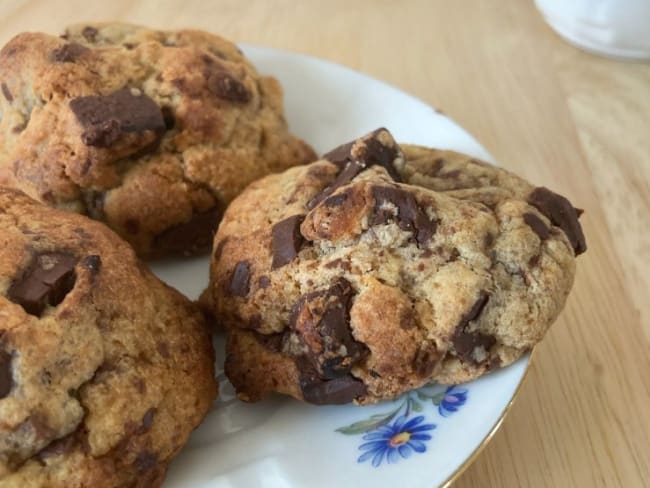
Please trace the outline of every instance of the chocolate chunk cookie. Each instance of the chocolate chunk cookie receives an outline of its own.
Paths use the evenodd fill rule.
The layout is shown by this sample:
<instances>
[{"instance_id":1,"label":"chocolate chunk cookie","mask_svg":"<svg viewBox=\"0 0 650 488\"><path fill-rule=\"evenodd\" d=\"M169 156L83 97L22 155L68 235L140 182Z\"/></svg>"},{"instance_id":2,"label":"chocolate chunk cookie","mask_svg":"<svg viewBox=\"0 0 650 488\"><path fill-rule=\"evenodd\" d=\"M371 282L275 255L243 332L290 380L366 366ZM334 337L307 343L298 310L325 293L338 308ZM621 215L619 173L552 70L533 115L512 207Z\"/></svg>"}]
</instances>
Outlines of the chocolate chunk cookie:
<instances>
[{"instance_id":1,"label":"chocolate chunk cookie","mask_svg":"<svg viewBox=\"0 0 650 488\"><path fill-rule=\"evenodd\" d=\"M281 86L274 78L260 76L235 45L217 36L197 31L156 31L130 25L110 24L70 26L61 37L29 32L16 36L0 52L0 179L48 205L85 214L106 223L132 245L141 257L207 252L226 205L250 182L267 174L317 159L309 146L289 133L284 117Z\"/></svg>"},{"instance_id":2,"label":"chocolate chunk cookie","mask_svg":"<svg viewBox=\"0 0 650 488\"><path fill-rule=\"evenodd\" d=\"M256 401L275 391L315 404L370 403L393 397L431 381L457 383L471 380L494 368L510 364L540 341L563 307L573 281L576 255L587 249L576 210L567 199L543 187L536 187L508 172L458 153L412 146L399 147L386 130L379 130L329 152L319 161L258 180L230 204L215 239L210 288L216 316L225 324L228 334L226 372L243 400Z\"/></svg>"},{"instance_id":3,"label":"chocolate chunk cookie","mask_svg":"<svg viewBox=\"0 0 650 488\"><path fill-rule=\"evenodd\" d=\"M15 189L0 188L0 318L0 486L8 488L51 487L109 487L126 486L152 487L161 485L168 465L210 408L216 392L211 339L201 315L188 300L159 281L139 263L131 248L106 227L85 217L45 207Z\"/></svg>"}]
</instances>

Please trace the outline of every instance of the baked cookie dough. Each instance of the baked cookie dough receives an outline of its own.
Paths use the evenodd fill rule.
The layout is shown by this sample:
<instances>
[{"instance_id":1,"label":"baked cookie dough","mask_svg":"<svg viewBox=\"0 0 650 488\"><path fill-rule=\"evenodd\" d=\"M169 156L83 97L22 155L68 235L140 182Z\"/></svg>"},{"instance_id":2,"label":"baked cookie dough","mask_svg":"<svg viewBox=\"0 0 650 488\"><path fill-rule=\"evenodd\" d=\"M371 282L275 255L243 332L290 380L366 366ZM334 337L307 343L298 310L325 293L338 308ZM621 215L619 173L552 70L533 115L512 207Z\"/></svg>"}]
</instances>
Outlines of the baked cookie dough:
<instances>
[{"instance_id":1,"label":"baked cookie dough","mask_svg":"<svg viewBox=\"0 0 650 488\"><path fill-rule=\"evenodd\" d=\"M574 278L575 256L587 250L577 211L567 199L543 187L534 186L507 171L458 153L413 146L399 147L387 131L382 129L331 151L319 161L264 178L250 185L229 207L215 238L210 287L216 318L224 324L228 332L226 372L242 400L257 401L276 391L314 404L353 403L364 404L391 398L432 381L454 384L471 380L493 369L510 364L540 341L563 307Z\"/></svg>"},{"instance_id":2,"label":"baked cookie dough","mask_svg":"<svg viewBox=\"0 0 650 488\"><path fill-rule=\"evenodd\" d=\"M153 487L161 485L167 466L211 407L216 391L213 366L214 356L210 335L200 313L180 294L162 283L141 265L130 247L106 227L85 217L45 207L16 190L0 188L0 447L0 484L3 488L58 487Z\"/></svg>"},{"instance_id":3,"label":"baked cookie dough","mask_svg":"<svg viewBox=\"0 0 650 488\"><path fill-rule=\"evenodd\" d=\"M282 90L276 79L260 75L234 44L217 36L193 30L157 31L126 24L112 23L69 27L61 37L38 33L20 33L0 51L0 178L38 200L54 207L77 212L105 222L134 247L141 257L207 252L225 206L250 182L265 175L316 159L311 147L289 134L283 111Z\"/></svg>"}]
</instances>

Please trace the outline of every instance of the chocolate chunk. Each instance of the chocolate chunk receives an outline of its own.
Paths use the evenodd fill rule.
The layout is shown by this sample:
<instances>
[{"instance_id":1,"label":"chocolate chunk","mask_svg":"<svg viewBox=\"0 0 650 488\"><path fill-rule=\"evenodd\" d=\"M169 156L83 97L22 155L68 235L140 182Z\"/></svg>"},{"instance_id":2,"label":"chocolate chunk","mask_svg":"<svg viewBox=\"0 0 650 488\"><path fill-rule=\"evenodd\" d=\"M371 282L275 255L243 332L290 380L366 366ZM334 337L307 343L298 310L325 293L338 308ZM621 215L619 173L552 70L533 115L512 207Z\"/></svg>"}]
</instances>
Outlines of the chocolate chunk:
<instances>
[{"instance_id":1,"label":"chocolate chunk","mask_svg":"<svg viewBox=\"0 0 650 488\"><path fill-rule=\"evenodd\" d=\"M402 181L400 176L393 164L394 160L398 158L398 152L396 148L386 146L374 136L384 129L379 129L373 133L373 137L366 141L365 151L363 151L361 160L365 165L367 167L378 165L386 169L386 170L393 180L400 182Z\"/></svg>"},{"instance_id":2,"label":"chocolate chunk","mask_svg":"<svg viewBox=\"0 0 650 488\"><path fill-rule=\"evenodd\" d=\"M297 255L302 245L305 241L300 232L300 225L304 219L304 215L294 215L283 220L275 224L272 229L272 269L276 269L290 263Z\"/></svg>"},{"instance_id":3,"label":"chocolate chunk","mask_svg":"<svg viewBox=\"0 0 650 488\"><path fill-rule=\"evenodd\" d=\"M437 228L437 223L430 220L426 214L419 206L413 195L408 191L398 188L377 186L372 188L372 194L375 200L375 206L370 221L370 225L378 225L393 221L403 230L412 232L415 239L419 245L423 245L430 241ZM396 207L397 214L395 214L395 209L388 207L386 203Z\"/></svg>"},{"instance_id":4,"label":"chocolate chunk","mask_svg":"<svg viewBox=\"0 0 650 488\"><path fill-rule=\"evenodd\" d=\"M174 112L172 108L168 106L163 106L161 109L165 126L167 130L173 129L175 125L175 117Z\"/></svg>"},{"instance_id":5,"label":"chocolate chunk","mask_svg":"<svg viewBox=\"0 0 650 488\"><path fill-rule=\"evenodd\" d=\"M339 258L337 258L325 264L324 267L328 269L332 269L338 267L348 272L350 272L352 268L351 264L349 260L343 260Z\"/></svg>"},{"instance_id":6,"label":"chocolate chunk","mask_svg":"<svg viewBox=\"0 0 650 488\"><path fill-rule=\"evenodd\" d=\"M72 42L74 43L68 43L59 48L53 50L51 54L51 59L53 62L64 63L71 63L75 62L80 58L86 53L90 51L90 49L80 44Z\"/></svg>"},{"instance_id":7,"label":"chocolate chunk","mask_svg":"<svg viewBox=\"0 0 650 488\"><path fill-rule=\"evenodd\" d=\"M108 147L116 141L122 133L142 132L147 130L158 131L164 131L166 127L163 115L160 108L151 98L144 94L134 95L129 88L124 88L108 95L98 96L94 95L75 98L70 102L70 106L78 121L84 128L82 135L82 140L87 146Z\"/></svg>"},{"instance_id":8,"label":"chocolate chunk","mask_svg":"<svg viewBox=\"0 0 650 488\"><path fill-rule=\"evenodd\" d=\"M340 187L349 183L361 172L375 165L383 166L394 181L402 181L400 176L393 164L394 160L400 155L397 148L384 145L377 137L379 133L386 129L381 128L374 131L370 135L358 142L354 141L344 144L325 154L323 158L339 166L341 170L334 181L307 203L307 208L311 209L327 198ZM360 150L353 151L355 144L359 144Z\"/></svg>"},{"instance_id":9,"label":"chocolate chunk","mask_svg":"<svg viewBox=\"0 0 650 488\"><path fill-rule=\"evenodd\" d=\"M413 361L413 369L417 376L421 378L426 378L430 376L441 358L434 344L430 344L419 348Z\"/></svg>"},{"instance_id":10,"label":"chocolate chunk","mask_svg":"<svg viewBox=\"0 0 650 488\"><path fill-rule=\"evenodd\" d=\"M250 285L250 263L247 261L241 261L236 264L230 280L229 289L230 294L236 296L244 297L248 294Z\"/></svg>"},{"instance_id":11,"label":"chocolate chunk","mask_svg":"<svg viewBox=\"0 0 650 488\"><path fill-rule=\"evenodd\" d=\"M340 206L347 201L349 196L348 193L340 193L338 194L330 197L325 200L325 205L329 207L335 207Z\"/></svg>"},{"instance_id":12,"label":"chocolate chunk","mask_svg":"<svg viewBox=\"0 0 650 488\"><path fill-rule=\"evenodd\" d=\"M101 265L101 259L99 255L90 255L85 257L82 261L83 266L84 266L90 270L93 275L99 272Z\"/></svg>"},{"instance_id":13,"label":"chocolate chunk","mask_svg":"<svg viewBox=\"0 0 650 488\"><path fill-rule=\"evenodd\" d=\"M541 240L546 240L549 236L549 231L545 223L536 215L532 213L528 212L523 215L523 219L526 224L536 233Z\"/></svg>"},{"instance_id":14,"label":"chocolate chunk","mask_svg":"<svg viewBox=\"0 0 650 488\"><path fill-rule=\"evenodd\" d=\"M304 400L309 403L317 405L336 404L344 404L352 402L355 399L366 394L367 390L366 385L361 381L349 375L347 375L327 381L301 382L301 388Z\"/></svg>"},{"instance_id":15,"label":"chocolate chunk","mask_svg":"<svg viewBox=\"0 0 650 488\"><path fill-rule=\"evenodd\" d=\"M264 289L266 289L271 284L271 280L266 276L261 276L258 280L258 284L259 288Z\"/></svg>"},{"instance_id":16,"label":"chocolate chunk","mask_svg":"<svg viewBox=\"0 0 650 488\"><path fill-rule=\"evenodd\" d=\"M481 347L487 352L497 340L492 336L476 331L471 332L467 330L468 324L479 317L489 300L489 294L485 291L481 291L477 300L468 312L462 317L453 334L452 341L456 354L463 362L476 362L474 355L475 349Z\"/></svg>"},{"instance_id":17,"label":"chocolate chunk","mask_svg":"<svg viewBox=\"0 0 650 488\"><path fill-rule=\"evenodd\" d=\"M95 42L98 31L96 28L90 26L86 26L82 31L82 36L89 42Z\"/></svg>"},{"instance_id":18,"label":"chocolate chunk","mask_svg":"<svg viewBox=\"0 0 650 488\"><path fill-rule=\"evenodd\" d=\"M38 453L38 457L42 462L49 458L63 455L71 451L75 445L77 440L77 432L73 432L73 433L62 438L54 440Z\"/></svg>"},{"instance_id":19,"label":"chocolate chunk","mask_svg":"<svg viewBox=\"0 0 650 488\"><path fill-rule=\"evenodd\" d=\"M220 241L216 247L214 254L214 258L217 262L219 261L221 257L223 252L223 248L224 248L228 239L226 238L225 238Z\"/></svg>"},{"instance_id":20,"label":"chocolate chunk","mask_svg":"<svg viewBox=\"0 0 650 488\"><path fill-rule=\"evenodd\" d=\"M350 371L353 365L368 354L368 350L364 345L353 338L350 327L350 310L355 292L349 282L340 277L329 289L314 292L304 296L294 305L290 322L290 328L294 331L310 352L306 358L316 370L321 378L329 379L345 375Z\"/></svg>"},{"instance_id":21,"label":"chocolate chunk","mask_svg":"<svg viewBox=\"0 0 650 488\"><path fill-rule=\"evenodd\" d=\"M2 92L7 101L11 102L13 101L13 97L7 85L3 82L1 85Z\"/></svg>"},{"instance_id":22,"label":"chocolate chunk","mask_svg":"<svg viewBox=\"0 0 650 488\"><path fill-rule=\"evenodd\" d=\"M237 79L232 75L224 71L216 71L209 75L207 82L208 89L217 96L225 100L237 103L247 103L252 97L251 93L242 82Z\"/></svg>"},{"instance_id":23,"label":"chocolate chunk","mask_svg":"<svg viewBox=\"0 0 650 488\"><path fill-rule=\"evenodd\" d=\"M11 391L13 387L12 358L13 360L12 354L9 353L3 350L0 350L0 399L7 397Z\"/></svg>"},{"instance_id":24,"label":"chocolate chunk","mask_svg":"<svg viewBox=\"0 0 650 488\"><path fill-rule=\"evenodd\" d=\"M187 255L196 254L208 250L212 244L215 233L221 219L222 213L219 207L216 206L206 211L199 213L193 215L190 221L176 225L164 231L155 238L153 244L156 251L164 251L170 253L181 253Z\"/></svg>"},{"instance_id":25,"label":"chocolate chunk","mask_svg":"<svg viewBox=\"0 0 650 488\"><path fill-rule=\"evenodd\" d=\"M21 277L13 282L7 293L8 299L20 305L31 315L40 316L47 304L54 306L58 305L73 288L76 280L74 269L77 259L70 255L62 253L45 253L36 257L34 261Z\"/></svg>"},{"instance_id":26,"label":"chocolate chunk","mask_svg":"<svg viewBox=\"0 0 650 488\"><path fill-rule=\"evenodd\" d=\"M401 178L393 164L394 160L399 156L398 150L394 147L390 147L385 145L378 139L378 135L387 129L379 128L360 141L361 146L358 154L354 155L352 150L357 141L352 141L336 148L321 157L339 166L343 169L351 162L359 163L359 168L356 172L355 175L362 171L375 165L379 165L386 169L393 180L400 182Z\"/></svg>"},{"instance_id":27,"label":"chocolate chunk","mask_svg":"<svg viewBox=\"0 0 650 488\"><path fill-rule=\"evenodd\" d=\"M153 422L155 414L156 414L157 410L156 408L151 408L146 411L143 417L142 422L137 432L138 435L141 435L149 431Z\"/></svg>"},{"instance_id":28,"label":"chocolate chunk","mask_svg":"<svg viewBox=\"0 0 650 488\"><path fill-rule=\"evenodd\" d=\"M321 192L312 198L306 205L308 209L312 209L317 205L327 198L340 187L345 185L351 182L355 176L365 169L361 163L354 161L347 164L341 172L337 175L336 179Z\"/></svg>"},{"instance_id":29,"label":"chocolate chunk","mask_svg":"<svg viewBox=\"0 0 650 488\"><path fill-rule=\"evenodd\" d=\"M569 200L562 196L551 191L544 187L538 187L533 190L528 197L527 202L534 206L550 220L555 225L561 228L567 236L574 250L576 256L585 252L587 248L585 237L578 219L578 213Z\"/></svg>"},{"instance_id":30,"label":"chocolate chunk","mask_svg":"<svg viewBox=\"0 0 650 488\"><path fill-rule=\"evenodd\" d=\"M135 459L133 465L138 473L142 475L156 466L158 462L158 455L155 453L146 450L139 453Z\"/></svg>"},{"instance_id":31,"label":"chocolate chunk","mask_svg":"<svg viewBox=\"0 0 650 488\"><path fill-rule=\"evenodd\" d=\"M350 142L346 143L339 146L323 155L322 158L331 162L343 168L346 164L351 158L351 151L355 141Z\"/></svg>"}]
</instances>

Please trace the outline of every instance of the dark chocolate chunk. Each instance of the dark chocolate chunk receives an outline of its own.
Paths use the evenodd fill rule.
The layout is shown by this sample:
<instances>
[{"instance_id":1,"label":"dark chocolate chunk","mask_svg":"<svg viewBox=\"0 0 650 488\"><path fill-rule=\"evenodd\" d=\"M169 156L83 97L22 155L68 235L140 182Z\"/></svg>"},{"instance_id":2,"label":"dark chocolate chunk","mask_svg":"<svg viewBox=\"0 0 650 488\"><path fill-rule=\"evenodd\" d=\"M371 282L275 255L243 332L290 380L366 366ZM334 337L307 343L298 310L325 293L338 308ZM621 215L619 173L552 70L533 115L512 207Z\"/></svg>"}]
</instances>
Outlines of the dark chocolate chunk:
<instances>
[{"instance_id":1,"label":"dark chocolate chunk","mask_svg":"<svg viewBox=\"0 0 650 488\"><path fill-rule=\"evenodd\" d=\"M1 85L2 92L7 101L11 102L13 101L13 97L7 85L3 82Z\"/></svg>"},{"instance_id":2,"label":"dark chocolate chunk","mask_svg":"<svg viewBox=\"0 0 650 488\"><path fill-rule=\"evenodd\" d=\"M140 132L148 130L157 131L164 131L166 127L163 115L160 108L151 98L144 94L134 95L129 88L123 88L109 95L99 96L94 95L75 98L70 102L70 106L78 121L84 128L82 139L85 145L100 147L108 147L116 141L122 133Z\"/></svg>"},{"instance_id":3,"label":"dark chocolate chunk","mask_svg":"<svg viewBox=\"0 0 650 488\"><path fill-rule=\"evenodd\" d=\"M95 42L98 31L96 28L90 26L86 26L82 31L82 36L89 42Z\"/></svg>"},{"instance_id":4,"label":"dark chocolate chunk","mask_svg":"<svg viewBox=\"0 0 650 488\"><path fill-rule=\"evenodd\" d=\"M330 379L347 374L351 369L353 365L368 354L367 348L361 343L356 341L352 335L349 324L350 320L350 310L355 292L349 282L343 278L339 278L330 288L305 295L294 306L290 322L290 327L307 347L310 352L306 358L316 370L321 378Z\"/></svg>"},{"instance_id":5,"label":"dark chocolate chunk","mask_svg":"<svg viewBox=\"0 0 650 488\"><path fill-rule=\"evenodd\" d=\"M367 136L361 143L362 145L359 153L356 157L352 155L352 150L357 140L341 145L321 157L339 166L343 169L351 162L357 162L360 166L355 175L363 170L375 165L383 166L395 181L401 182L401 177L393 165L394 160L398 157L398 150L394 147L390 147L383 144L378 138L379 133L387 129L379 128Z\"/></svg>"},{"instance_id":6,"label":"dark chocolate chunk","mask_svg":"<svg viewBox=\"0 0 650 488\"><path fill-rule=\"evenodd\" d=\"M244 297L248 294L250 285L250 263L247 261L241 261L236 264L230 280L229 289L230 294L236 296Z\"/></svg>"},{"instance_id":7,"label":"dark chocolate chunk","mask_svg":"<svg viewBox=\"0 0 650 488\"><path fill-rule=\"evenodd\" d=\"M353 156L352 149L357 141L346 143L325 154L323 158L339 166L341 170L335 180L307 203L307 208L311 209L324 200L340 187L349 183L361 172L375 165L384 167L393 180L400 182L401 178L393 164L399 154L397 148L385 146L377 137L380 132L386 129L380 128L371 133L367 138L362 140L359 152Z\"/></svg>"},{"instance_id":8,"label":"dark chocolate chunk","mask_svg":"<svg viewBox=\"0 0 650 488\"><path fill-rule=\"evenodd\" d=\"M352 402L355 399L366 394L367 390L366 385L361 381L349 375L345 375L328 381L315 381L311 382L301 381L301 388L304 400L309 403L318 405L335 404L344 404Z\"/></svg>"},{"instance_id":9,"label":"dark chocolate chunk","mask_svg":"<svg viewBox=\"0 0 650 488\"><path fill-rule=\"evenodd\" d=\"M153 245L156 251L164 251L170 253L181 253L187 255L196 254L205 251L210 248L217 228L221 219L222 213L218 205L206 211L199 213L193 215L190 221L176 225L164 231L155 238Z\"/></svg>"},{"instance_id":10,"label":"dark chocolate chunk","mask_svg":"<svg viewBox=\"0 0 650 488\"><path fill-rule=\"evenodd\" d=\"M53 62L64 63L71 63L75 62L80 58L86 53L90 51L89 48L77 43L68 43L59 48L53 50L51 54L51 59Z\"/></svg>"},{"instance_id":11,"label":"dark chocolate chunk","mask_svg":"<svg viewBox=\"0 0 650 488\"><path fill-rule=\"evenodd\" d=\"M327 198L340 187L345 185L352 181L355 176L365 169L361 163L354 161L347 164L337 176L335 180L322 191L311 199L306 205L308 209L312 209L317 205Z\"/></svg>"},{"instance_id":12,"label":"dark chocolate chunk","mask_svg":"<svg viewBox=\"0 0 650 488\"><path fill-rule=\"evenodd\" d=\"M471 332L467 330L468 325L474 320L478 318L485 307L489 300L489 294L485 291L481 291L477 300L470 309L461 319L454 332L452 338L452 342L457 356L464 362L476 362L473 355L475 349L482 346L487 352L497 340L492 336L476 331Z\"/></svg>"},{"instance_id":13,"label":"dark chocolate chunk","mask_svg":"<svg viewBox=\"0 0 650 488\"><path fill-rule=\"evenodd\" d=\"M431 345L425 346L419 348L413 361L413 371L421 378L426 378L430 376L441 357L434 344Z\"/></svg>"},{"instance_id":14,"label":"dark chocolate chunk","mask_svg":"<svg viewBox=\"0 0 650 488\"><path fill-rule=\"evenodd\" d=\"M242 82L237 79L232 75L224 71L213 71L210 75L207 81L208 89L218 97L231 102L240 103L247 103L252 97L251 93Z\"/></svg>"},{"instance_id":15,"label":"dark chocolate chunk","mask_svg":"<svg viewBox=\"0 0 650 488\"><path fill-rule=\"evenodd\" d=\"M351 159L351 150L355 142L354 140L350 142L346 143L339 146L323 155L322 158L331 162L343 168Z\"/></svg>"},{"instance_id":16,"label":"dark chocolate chunk","mask_svg":"<svg viewBox=\"0 0 650 488\"><path fill-rule=\"evenodd\" d=\"M158 462L158 454L146 450L139 453L135 459L133 465L138 473L142 475L156 466Z\"/></svg>"},{"instance_id":17,"label":"dark chocolate chunk","mask_svg":"<svg viewBox=\"0 0 650 488\"><path fill-rule=\"evenodd\" d=\"M143 417L142 422L137 432L140 435L145 433L149 431L153 422L155 414L156 414L157 410L156 408L151 408L146 411Z\"/></svg>"},{"instance_id":18,"label":"dark chocolate chunk","mask_svg":"<svg viewBox=\"0 0 650 488\"><path fill-rule=\"evenodd\" d=\"M14 281L7 292L8 299L22 306L26 312L39 317L47 305L57 306L73 288L76 278L74 268L78 259L68 254L60 253L47 253L37 256L22 276Z\"/></svg>"},{"instance_id":19,"label":"dark chocolate chunk","mask_svg":"<svg viewBox=\"0 0 650 488\"><path fill-rule=\"evenodd\" d=\"M266 275L262 276L258 279L258 284L259 288L264 289L266 289L271 283L271 281Z\"/></svg>"},{"instance_id":20,"label":"dark chocolate chunk","mask_svg":"<svg viewBox=\"0 0 650 488\"><path fill-rule=\"evenodd\" d=\"M101 265L101 259L99 255L89 255L82 260L82 264L91 271L91 273L95 274L99 272Z\"/></svg>"},{"instance_id":21,"label":"dark chocolate chunk","mask_svg":"<svg viewBox=\"0 0 650 488\"><path fill-rule=\"evenodd\" d=\"M400 176L393 164L394 160L398 157L398 152L396 148L386 146L375 137L383 129L379 129L373 132L373 137L366 141L365 149L362 156L361 160L365 165L367 167L378 165L386 169L386 170L393 180L398 182L402 181Z\"/></svg>"},{"instance_id":22,"label":"dark chocolate chunk","mask_svg":"<svg viewBox=\"0 0 650 488\"><path fill-rule=\"evenodd\" d=\"M325 205L329 207L335 207L340 206L347 201L349 196L348 193L340 193L338 194L330 197L325 200Z\"/></svg>"},{"instance_id":23,"label":"dark chocolate chunk","mask_svg":"<svg viewBox=\"0 0 650 488\"><path fill-rule=\"evenodd\" d=\"M546 240L549 236L549 231L545 223L536 215L532 213L528 212L523 215L523 219L526 224L536 233L541 240Z\"/></svg>"},{"instance_id":24,"label":"dark chocolate chunk","mask_svg":"<svg viewBox=\"0 0 650 488\"><path fill-rule=\"evenodd\" d=\"M54 440L38 453L38 457L42 462L49 458L63 455L71 451L75 445L77 440L77 432L73 432L73 433L62 438Z\"/></svg>"},{"instance_id":25,"label":"dark chocolate chunk","mask_svg":"<svg viewBox=\"0 0 650 488\"><path fill-rule=\"evenodd\" d=\"M378 225L393 221L403 230L412 232L415 239L419 245L424 245L431 239L437 228L437 223L430 220L426 214L419 206L413 195L408 191L398 188L377 186L372 188L372 194L375 200L375 206L370 221L370 225ZM396 208L397 214L394 213L394 209L386 206L386 204L391 204Z\"/></svg>"},{"instance_id":26,"label":"dark chocolate chunk","mask_svg":"<svg viewBox=\"0 0 650 488\"><path fill-rule=\"evenodd\" d=\"M221 257L223 252L223 248L224 248L228 239L226 238L225 238L220 241L216 247L214 254L214 258L217 262L219 261Z\"/></svg>"},{"instance_id":27,"label":"dark chocolate chunk","mask_svg":"<svg viewBox=\"0 0 650 488\"><path fill-rule=\"evenodd\" d=\"M9 395L13 387L12 358L13 360L12 354L9 353L3 350L0 350L0 399L4 398Z\"/></svg>"},{"instance_id":28,"label":"dark chocolate chunk","mask_svg":"<svg viewBox=\"0 0 650 488\"><path fill-rule=\"evenodd\" d=\"M551 191L544 187L538 187L533 190L528 197L527 202L534 206L550 220L555 225L561 228L567 236L574 250L576 256L585 252L587 248L584 234L578 218L578 213L569 200L562 196Z\"/></svg>"},{"instance_id":29,"label":"dark chocolate chunk","mask_svg":"<svg viewBox=\"0 0 650 488\"><path fill-rule=\"evenodd\" d=\"M281 267L291 262L297 255L301 247L305 240L300 232L300 227L305 215L294 215L283 220L275 224L272 229L272 270Z\"/></svg>"},{"instance_id":30,"label":"dark chocolate chunk","mask_svg":"<svg viewBox=\"0 0 650 488\"><path fill-rule=\"evenodd\" d=\"M175 117L174 112L172 108L168 106L162 106L161 110L166 129L169 130L173 129L175 125Z\"/></svg>"}]
</instances>

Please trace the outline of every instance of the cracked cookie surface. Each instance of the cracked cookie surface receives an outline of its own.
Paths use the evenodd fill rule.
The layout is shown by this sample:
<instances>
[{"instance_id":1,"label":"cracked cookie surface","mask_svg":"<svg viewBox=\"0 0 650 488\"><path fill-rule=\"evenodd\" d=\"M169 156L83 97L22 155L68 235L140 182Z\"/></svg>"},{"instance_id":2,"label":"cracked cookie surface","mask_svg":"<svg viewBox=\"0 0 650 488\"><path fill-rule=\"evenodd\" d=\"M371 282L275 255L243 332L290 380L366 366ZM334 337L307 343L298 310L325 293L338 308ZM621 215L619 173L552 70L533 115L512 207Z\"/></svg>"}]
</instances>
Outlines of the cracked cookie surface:
<instances>
[{"instance_id":1,"label":"cracked cookie surface","mask_svg":"<svg viewBox=\"0 0 650 488\"><path fill-rule=\"evenodd\" d=\"M214 356L210 336L201 315L187 299L161 282L141 265L131 248L106 227L81 216L52 209L38 203L16 190L0 188L0 233L3 243L0 253L0 465L0 487L83 487L160 486L170 461L210 408L216 393L213 366Z\"/></svg>"},{"instance_id":2,"label":"cracked cookie surface","mask_svg":"<svg viewBox=\"0 0 650 488\"><path fill-rule=\"evenodd\" d=\"M537 188L511 173L458 153L413 146L398 146L387 131L382 129L327 153L319 161L264 178L250 185L229 207L215 238L210 287L215 314L228 330L226 372L242 400L256 401L275 391L316 404L356 402L362 404L392 398L431 381L458 383L470 380L490 370L510 364L540 341L563 307L573 282L576 255L587 249L576 210L566 199L541 186Z\"/></svg>"},{"instance_id":3,"label":"cracked cookie surface","mask_svg":"<svg viewBox=\"0 0 650 488\"><path fill-rule=\"evenodd\" d=\"M156 31L122 23L70 26L62 37L29 32L16 36L0 52L0 183L4 180L42 202L63 209L75 211L105 222L144 256L200 252L208 249L225 206L250 182L269 173L316 159L311 147L289 134L283 113L282 89L275 78L260 76L235 45L215 35L192 30Z\"/></svg>"}]
</instances>

